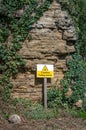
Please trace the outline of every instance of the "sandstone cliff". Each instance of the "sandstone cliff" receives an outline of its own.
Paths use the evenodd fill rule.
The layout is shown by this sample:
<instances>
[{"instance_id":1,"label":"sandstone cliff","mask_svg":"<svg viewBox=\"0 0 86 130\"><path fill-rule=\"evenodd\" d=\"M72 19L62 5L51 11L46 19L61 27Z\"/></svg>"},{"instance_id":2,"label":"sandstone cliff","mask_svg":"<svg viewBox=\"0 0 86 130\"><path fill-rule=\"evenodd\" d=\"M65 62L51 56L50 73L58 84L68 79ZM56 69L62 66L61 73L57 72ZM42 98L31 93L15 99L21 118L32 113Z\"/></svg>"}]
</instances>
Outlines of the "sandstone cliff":
<instances>
[{"instance_id":1,"label":"sandstone cliff","mask_svg":"<svg viewBox=\"0 0 86 130\"><path fill-rule=\"evenodd\" d=\"M32 36L32 38L29 42L28 37L22 44L22 48L19 53L22 54L22 55L26 62L27 72L23 73L19 73L16 78L17 79L12 79L12 81L14 85L12 92L12 96L16 97L25 98L29 98L33 100L41 99L42 97L42 93L43 79L38 79L36 76L36 65L39 64L53 64L54 66L54 78L50 79L48 79L48 87L51 87L55 85L60 85L60 81L64 76L65 71L67 71L66 60L72 57L69 55L75 52L74 44L76 40L76 32L74 26L74 24L71 18L67 12L66 11L62 11L61 6L58 2L54 1L53 2L49 8L48 11L44 12L43 16L33 25L33 28L30 33Z\"/></svg>"}]
</instances>

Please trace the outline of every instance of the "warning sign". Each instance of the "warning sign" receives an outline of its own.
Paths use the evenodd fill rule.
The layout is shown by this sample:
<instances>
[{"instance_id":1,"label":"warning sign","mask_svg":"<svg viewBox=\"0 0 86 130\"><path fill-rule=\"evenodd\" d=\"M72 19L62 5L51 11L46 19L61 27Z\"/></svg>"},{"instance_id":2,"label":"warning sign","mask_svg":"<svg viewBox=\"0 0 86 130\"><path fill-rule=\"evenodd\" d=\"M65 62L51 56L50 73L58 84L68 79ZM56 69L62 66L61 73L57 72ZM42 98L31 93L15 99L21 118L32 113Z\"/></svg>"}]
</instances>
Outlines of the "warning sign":
<instances>
[{"instance_id":1,"label":"warning sign","mask_svg":"<svg viewBox=\"0 0 86 130\"><path fill-rule=\"evenodd\" d=\"M43 64L37 64L37 77L40 78L52 78L54 76L54 72L53 65Z\"/></svg>"}]
</instances>

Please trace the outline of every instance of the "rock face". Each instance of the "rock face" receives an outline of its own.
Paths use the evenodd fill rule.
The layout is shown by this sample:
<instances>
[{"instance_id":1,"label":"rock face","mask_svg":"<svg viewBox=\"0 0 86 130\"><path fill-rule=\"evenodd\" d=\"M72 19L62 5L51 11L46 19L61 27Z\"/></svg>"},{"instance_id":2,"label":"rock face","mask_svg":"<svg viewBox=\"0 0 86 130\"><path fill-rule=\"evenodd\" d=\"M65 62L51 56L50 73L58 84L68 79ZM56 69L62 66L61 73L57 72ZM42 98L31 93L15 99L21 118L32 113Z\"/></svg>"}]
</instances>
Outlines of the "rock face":
<instances>
[{"instance_id":1,"label":"rock face","mask_svg":"<svg viewBox=\"0 0 86 130\"><path fill-rule=\"evenodd\" d=\"M29 41L27 38L23 44L22 42L22 48L19 53L22 54L22 55L26 62L27 72L23 73L19 73L15 79L12 79L12 81L14 85L14 87L12 91L12 95L13 97L28 98L33 100L37 100L42 98L42 93L43 79L37 78L36 75L36 65L39 64L53 64L54 66L54 78L50 79L48 79L48 87L51 87L55 85L60 85L60 81L64 76L65 71L67 71L66 60L71 57L68 55L75 52L74 44L76 40L76 32L74 26L74 24L71 18L66 11L62 11L61 9L61 5L55 1L53 1L53 2L49 8L48 11L44 12L43 16L38 20L38 22L33 25L33 28L30 33L32 35L32 39Z\"/></svg>"}]
</instances>

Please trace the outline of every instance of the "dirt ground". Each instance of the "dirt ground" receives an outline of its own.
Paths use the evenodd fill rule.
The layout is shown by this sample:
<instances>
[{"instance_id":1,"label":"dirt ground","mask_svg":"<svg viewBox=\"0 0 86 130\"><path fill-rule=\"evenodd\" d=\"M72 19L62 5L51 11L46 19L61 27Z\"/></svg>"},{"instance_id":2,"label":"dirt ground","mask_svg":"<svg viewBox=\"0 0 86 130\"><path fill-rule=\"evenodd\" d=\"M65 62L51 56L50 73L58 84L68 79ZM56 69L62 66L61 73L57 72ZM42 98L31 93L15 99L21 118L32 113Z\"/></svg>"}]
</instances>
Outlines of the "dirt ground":
<instances>
[{"instance_id":1,"label":"dirt ground","mask_svg":"<svg viewBox=\"0 0 86 130\"><path fill-rule=\"evenodd\" d=\"M86 120L84 120L80 118L76 118L69 114L64 112L60 111L60 116L55 116L58 118L47 119L49 120L45 119L47 120L43 119L45 120L39 120L27 119L24 115L20 114L22 115L20 116L22 121L21 122L20 124L13 124L9 122L8 121L6 118L5 116L5 119L2 115L2 111L4 113L11 113L9 112L13 113L14 107L14 106L7 104L9 103L3 102L1 99L0 101L0 130L86 130ZM21 106L17 106L17 111L18 115L21 110L21 113L24 113L23 107Z\"/></svg>"},{"instance_id":2,"label":"dirt ground","mask_svg":"<svg viewBox=\"0 0 86 130\"><path fill-rule=\"evenodd\" d=\"M38 121L34 120L28 120L22 119L22 120L21 124L14 124L10 123L6 120L2 119L0 121L0 130L86 130L86 121L78 118L68 117L60 117L58 118L46 120L36 120Z\"/></svg>"}]
</instances>

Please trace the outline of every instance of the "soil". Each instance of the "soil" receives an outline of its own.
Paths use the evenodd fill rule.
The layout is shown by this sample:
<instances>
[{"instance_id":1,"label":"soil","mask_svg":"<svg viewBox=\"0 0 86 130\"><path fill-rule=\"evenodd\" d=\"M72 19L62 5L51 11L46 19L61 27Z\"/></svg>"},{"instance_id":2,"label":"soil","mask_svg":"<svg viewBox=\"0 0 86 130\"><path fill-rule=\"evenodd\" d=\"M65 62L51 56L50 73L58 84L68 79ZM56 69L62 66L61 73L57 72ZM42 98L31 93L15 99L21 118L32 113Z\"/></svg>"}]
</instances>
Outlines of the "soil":
<instances>
[{"instance_id":1,"label":"soil","mask_svg":"<svg viewBox=\"0 0 86 130\"><path fill-rule=\"evenodd\" d=\"M22 118L22 122L19 124L13 124L7 121L6 119L2 118L1 117L0 124L0 130L86 130L86 121L79 118L72 117L68 116L67 117L65 116L66 117L62 117L46 120L28 120L24 118Z\"/></svg>"},{"instance_id":2,"label":"soil","mask_svg":"<svg viewBox=\"0 0 86 130\"><path fill-rule=\"evenodd\" d=\"M20 116L22 120L20 124L14 124L9 122L6 118L7 117L3 117L2 115L2 111L4 113L8 113L13 112L13 106L9 106L9 104L7 103L5 103L0 100L0 130L86 130L86 120L84 120L80 118L76 118L69 114L65 112L61 113L62 112L60 111L61 114L59 114L61 115L56 117L58 118L54 118L46 120L36 120L30 119L28 120L25 116L21 114L21 116ZM23 111L22 106L18 106L20 107L16 109L20 111L22 111L23 114ZM17 110L17 115L18 113L18 112ZM22 109L19 109L20 108Z\"/></svg>"}]
</instances>

